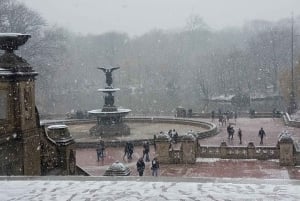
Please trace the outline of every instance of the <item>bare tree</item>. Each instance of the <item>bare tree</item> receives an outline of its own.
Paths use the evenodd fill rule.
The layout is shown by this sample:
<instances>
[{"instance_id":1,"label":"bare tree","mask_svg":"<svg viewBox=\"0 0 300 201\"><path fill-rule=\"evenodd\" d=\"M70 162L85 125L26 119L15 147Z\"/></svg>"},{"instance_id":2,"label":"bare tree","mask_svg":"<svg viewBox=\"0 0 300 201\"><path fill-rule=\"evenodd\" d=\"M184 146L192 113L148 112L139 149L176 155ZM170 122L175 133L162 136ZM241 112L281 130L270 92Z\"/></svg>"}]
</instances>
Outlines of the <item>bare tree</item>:
<instances>
[{"instance_id":1,"label":"bare tree","mask_svg":"<svg viewBox=\"0 0 300 201\"><path fill-rule=\"evenodd\" d=\"M36 12L30 9L23 4L16 1L10 0L0 0L0 24L1 22L0 31L3 32L30 33L31 34L35 33L41 29L45 24L45 22L43 18Z\"/></svg>"}]
</instances>

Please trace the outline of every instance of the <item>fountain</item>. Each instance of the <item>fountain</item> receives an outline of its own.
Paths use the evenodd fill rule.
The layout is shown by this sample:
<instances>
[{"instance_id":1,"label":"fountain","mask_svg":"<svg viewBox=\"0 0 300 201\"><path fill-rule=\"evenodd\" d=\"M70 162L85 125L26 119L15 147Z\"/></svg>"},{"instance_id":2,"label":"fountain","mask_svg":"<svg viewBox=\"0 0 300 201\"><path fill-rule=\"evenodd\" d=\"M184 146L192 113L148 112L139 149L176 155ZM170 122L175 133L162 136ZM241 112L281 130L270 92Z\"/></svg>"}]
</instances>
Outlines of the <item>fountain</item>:
<instances>
[{"instance_id":1,"label":"fountain","mask_svg":"<svg viewBox=\"0 0 300 201\"><path fill-rule=\"evenodd\" d=\"M104 137L130 135L130 127L123 122L123 117L127 115L131 110L129 109L123 109L117 108L114 104L114 98L113 93L120 90L119 88L113 88L112 72L120 68L121 67L115 67L110 69L104 68L97 68L104 72L106 77L106 82L107 86L103 89L97 89L105 94L104 99L104 105L102 109L97 109L88 111L89 114L97 118L97 124L90 129L90 134L92 135Z\"/></svg>"}]
</instances>

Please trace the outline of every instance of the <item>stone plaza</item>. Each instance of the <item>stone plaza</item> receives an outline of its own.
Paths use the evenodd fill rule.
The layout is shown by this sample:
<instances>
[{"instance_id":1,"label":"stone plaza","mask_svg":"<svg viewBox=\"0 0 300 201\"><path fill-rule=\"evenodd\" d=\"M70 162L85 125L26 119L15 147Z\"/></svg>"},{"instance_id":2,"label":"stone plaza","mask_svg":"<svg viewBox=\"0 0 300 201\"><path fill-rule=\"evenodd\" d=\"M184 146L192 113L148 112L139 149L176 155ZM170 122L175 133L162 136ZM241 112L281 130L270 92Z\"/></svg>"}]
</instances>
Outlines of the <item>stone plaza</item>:
<instances>
[{"instance_id":1,"label":"stone plaza","mask_svg":"<svg viewBox=\"0 0 300 201\"><path fill-rule=\"evenodd\" d=\"M272 178L277 179L300 179L300 169L296 166L292 166L286 167L280 166L279 158L270 160L244 159L233 158L229 159L202 157L198 157L195 164L161 164L160 172L160 176L187 177L221 177L268 179ZM278 142L279 136L283 130L292 133L295 141L299 140L299 128L286 126L281 118L256 118L252 119L248 118L238 118L234 126L236 128L241 128L243 131L243 138L241 146L236 135L235 135L233 140L228 141L227 137L226 126L220 126L218 134L212 137L198 140L199 146L210 147L216 147L220 146L222 142L226 142L229 147L247 147L248 143L252 142L256 147L276 147ZM108 147L106 151L106 156L103 161L97 162L96 157L96 153L94 148L87 148L77 149L77 165L87 171L90 175L97 176L102 176L109 165L116 161L120 161L132 169L131 176L138 176L135 165L138 158L142 156L142 146L136 146L134 152L132 161L123 160L124 151L124 147ZM263 146L259 146L258 130L263 126L266 132L266 136ZM146 163L145 175L150 177L150 164ZM168 130L173 125L164 125L164 127L160 127L161 130ZM153 145L150 150L151 152L151 159L156 154ZM201 121L212 121L209 119L201 119ZM188 127L182 126L184 128L188 131Z\"/></svg>"}]
</instances>

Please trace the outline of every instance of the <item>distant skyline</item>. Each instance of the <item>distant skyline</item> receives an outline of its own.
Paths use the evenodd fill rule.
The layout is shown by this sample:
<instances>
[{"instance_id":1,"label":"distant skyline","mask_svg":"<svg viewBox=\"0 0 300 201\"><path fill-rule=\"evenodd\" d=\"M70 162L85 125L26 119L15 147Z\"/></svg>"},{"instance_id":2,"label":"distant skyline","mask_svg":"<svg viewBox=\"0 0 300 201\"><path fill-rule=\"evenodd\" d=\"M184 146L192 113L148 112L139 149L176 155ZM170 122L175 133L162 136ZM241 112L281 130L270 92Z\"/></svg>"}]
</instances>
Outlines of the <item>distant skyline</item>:
<instances>
[{"instance_id":1,"label":"distant skyline","mask_svg":"<svg viewBox=\"0 0 300 201\"><path fill-rule=\"evenodd\" d=\"M99 34L111 31L125 32L132 36L136 35L140 35L154 29L172 30L176 29L180 29L184 27L188 18L193 15L201 17L212 29L219 29L230 26L242 26L245 22L257 19L261 19L271 21L276 21L282 18L290 18L292 13L296 16L300 15L300 0L204 0L18 0L24 3L30 8L41 14L47 21L50 25L55 24L62 26L76 33L89 34Z\"/></svg>"}]
</instances>

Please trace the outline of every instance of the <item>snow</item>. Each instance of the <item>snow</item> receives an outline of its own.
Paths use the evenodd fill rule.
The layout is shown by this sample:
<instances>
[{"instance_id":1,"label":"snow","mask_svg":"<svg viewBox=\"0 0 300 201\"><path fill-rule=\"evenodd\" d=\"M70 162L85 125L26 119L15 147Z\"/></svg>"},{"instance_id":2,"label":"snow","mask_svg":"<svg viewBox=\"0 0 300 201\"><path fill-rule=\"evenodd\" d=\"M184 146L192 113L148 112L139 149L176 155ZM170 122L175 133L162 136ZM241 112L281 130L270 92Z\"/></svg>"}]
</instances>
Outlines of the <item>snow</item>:
<instances>
[{"instance_id":1,"label":"snow","mask_svg":"<svg viewBox=\"0 0 300 201\"><path fill-rule=\"evenodd\" d=\"M74 201L85 200L107 200L122 201L127 200L132 201L141 200L154 201L165 200L286 200L293 201L300 200L300 181L281 180L237 179L201 178L183 178L139 177L66 177L62 179L54 177L48 177L44 178L38 178L38 180L30 180L26 178L14 180L0 180L0 196L2 201L11 200L29 200L33 201L38 200L70 200Z\"/></svg>"},{"instance_id":2,"label":"snow","mask_svg":"<svg viewBox=\"0 0 300 201\"><path fill-rule=\"evenodd\" d=\"M56 124L58 125L51 125L47 127L47 128L51 130L52 129L64 129L69 127L63 124L58 124L60 125Z\"/></svg>"},{"instance_id":3,"label":"snow","mask_svg":"<svg viewBox=\"0 0 300 201\"><path fill-rule=\"evenodd\" d=\"M242 161L256 161L259 159L229 159L213 158L197 158L196 160L197 164L198 162L201 163L199 162L206 163L213 163L219 161L231 161L236 163ZM279 159L270 159L266 161L270 161L274 162L279 163Z\"/></svg>"},{"instance_id":4,"label":"snow","mask_svg":"<svg viewBox=\"0 0 300 201\"><path fill-rule=\"evenodd\" d=\"M88 112L88 113L95 114L115 114L128 113L132 110L128 109L126 109L118 108L117 111L107 112L102 112L102 109L97 109L89 111Z\"/></svg>"},{"instance_id":5,"label":"snow","mask_svg":"<svg viewBox=\"0 0 300 201\"><path fill-rule=\"evenodd\" d=\"M120 88L110 88L112 89L108 88L106 89L99 89L96 91L105 92L113 92L120 91Z\"/></svg>"},{"instance_id":6,"label":"snow","mask_svg":"<svg viewBox=\"0 0 300 201\"><path fill-rule=\"evenodd\" d=\"M215 100L223 100L230 101L234 96L235 95L231 95L225 96L226 95L221 95L219 96L213 97L210 99Z\"/></svg>"},{"instance_id":7,"label":"snow","mask_svg":"<svg viewBox=\"0 0 300 201\"><path fill-rule=\"evenodd\" d=\"M11 37L15 37L23 35L28 35L28 34L14 33L0 33L0 37L8 37L6 36Z\"/></svg>"}]
</instances>

